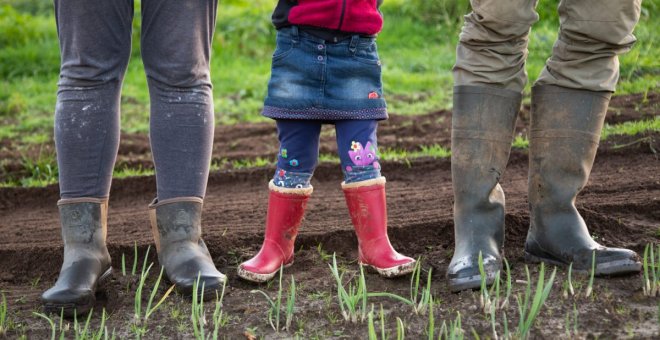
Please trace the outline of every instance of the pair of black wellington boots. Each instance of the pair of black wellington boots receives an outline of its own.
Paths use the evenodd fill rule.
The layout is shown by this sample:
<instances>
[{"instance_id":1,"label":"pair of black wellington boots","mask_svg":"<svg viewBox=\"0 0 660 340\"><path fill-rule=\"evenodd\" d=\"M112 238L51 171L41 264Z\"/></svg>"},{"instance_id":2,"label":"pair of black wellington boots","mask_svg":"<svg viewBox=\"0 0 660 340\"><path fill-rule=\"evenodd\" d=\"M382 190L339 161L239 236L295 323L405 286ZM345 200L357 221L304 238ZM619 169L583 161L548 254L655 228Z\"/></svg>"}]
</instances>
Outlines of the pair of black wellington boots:
<instances>
[{"instance_id":1,"label":"pair of black wellington boots","mask_svg":"<svg viewBox=\"0 0 660 340\"><path fill-rule=\"evenodd\" d=\"M586 184L594 161L611 93L570 89L551 85L541 85L532 87L531 126L529 136L529 164L528 191L530 214L530 224L524 251L526 261L533 263L543 262L555 265L571 265L576 272L589 272L592 267L592 257L595 253L595 275L615 275L639 272L641 265L638 255L631 250L605 247L593 240L584 221L575 206L576 196ZM451 162L454 199L455 251L447 272L450 290L454 292L480 287L481 279L478 263L481 252L487 283L492 284L497 272L502 269L502 253L505 223L505 197L499 182L508 162L516 121L522 98L521 94L507 89L477 86L456 86L454 90L454 110L452 122Z\"/></svg>"},{"instance_id":2,"label":"pair of black wellington boots","mask_svg":"<svg viewBox=\"0 0 660 340\"><path fill-rule=\"evenodd\" d=\"M98 285L112 274L111 260L106 244L108 203L107 199L81 198L58 201L64 250L63 262L58 279L54 286L42 294L42 301L46 312L70 317L87 313L95 304ZM201 237L201 221L202 199L194 197L186 197L151 203L149 211L160 265L164 267L167 276L181 294L188 296L194 294L194 283L199 280L197 293L207 299L216 298L215 292L222 290L226 277L217 270Z\"/></svg>"}]
</instances>

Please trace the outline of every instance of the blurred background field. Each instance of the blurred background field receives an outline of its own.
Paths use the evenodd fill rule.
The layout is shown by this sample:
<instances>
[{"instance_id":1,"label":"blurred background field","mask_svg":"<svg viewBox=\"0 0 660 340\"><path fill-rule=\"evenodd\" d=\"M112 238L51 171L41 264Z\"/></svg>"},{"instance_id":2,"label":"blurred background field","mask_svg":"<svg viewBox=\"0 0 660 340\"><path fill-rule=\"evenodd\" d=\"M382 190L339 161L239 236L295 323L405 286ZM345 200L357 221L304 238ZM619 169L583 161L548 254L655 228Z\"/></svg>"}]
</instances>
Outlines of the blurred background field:
<instances>
[{"instance_id":1,"label":"blurred background field","mask_svg":"<svg viewBox=\"0 0 660 340\"><path fill-rule=\"evenodd\" d=\"M454 52L463 14L469 11L468 1L387 0L382 8L386 25L379 38L379 48L384 67L383 71L386 95L392 113L405 115L426 113L451 107L451 68L454 62ZM0 0L0 140L10 139L21 145L49 142L52 138L52 123L59 67L59 51L52 2L43 0ZM212 71L217 121L222 124L263 120L260 113L268 79L275 32L270 23L270 14L275 1L257 0L227 0L220 2L213 46ZM660 22L657 17L660 0L645 0L643 4L642 18L635 32L638 42L632 51L621 58L621 78L618 93L642 93L656 90L659 82ZM147 87L140 56L140 2L136 0L132 57L123 86L122 109L122 128L124 132L147 132L149 107ZM546 0L539 3L538 9L541 19L532 29L529 58L527 68L531 82L535 79L549 55L558 30L557 0Z\"/></svg>"}]
</instances>

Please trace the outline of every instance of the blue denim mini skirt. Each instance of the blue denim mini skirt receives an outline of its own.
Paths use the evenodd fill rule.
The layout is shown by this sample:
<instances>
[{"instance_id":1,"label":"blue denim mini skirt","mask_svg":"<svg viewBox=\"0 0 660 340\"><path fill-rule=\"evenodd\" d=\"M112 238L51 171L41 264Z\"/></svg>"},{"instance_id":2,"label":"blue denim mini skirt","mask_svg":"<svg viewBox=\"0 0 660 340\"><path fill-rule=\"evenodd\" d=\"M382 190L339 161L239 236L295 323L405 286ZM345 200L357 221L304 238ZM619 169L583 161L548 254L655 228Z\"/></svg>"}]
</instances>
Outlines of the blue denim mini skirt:
<instances>
[{"instance_id":1,"label":"blue denim mini skirt","mask_svg":"<svg viewBox=\"0 0 660 340\"><path fill-rule=\"evenodd\" d=\"M271 76L262 114L273 119L307 119L333 121L333 120L366 119L382 120L387 118L386 103L383 96L381 69L375 38L356 35L335 43L323 40L292 26L280 29L277 33L277 44L272 60Z\"/></svg>"}]
</instances>

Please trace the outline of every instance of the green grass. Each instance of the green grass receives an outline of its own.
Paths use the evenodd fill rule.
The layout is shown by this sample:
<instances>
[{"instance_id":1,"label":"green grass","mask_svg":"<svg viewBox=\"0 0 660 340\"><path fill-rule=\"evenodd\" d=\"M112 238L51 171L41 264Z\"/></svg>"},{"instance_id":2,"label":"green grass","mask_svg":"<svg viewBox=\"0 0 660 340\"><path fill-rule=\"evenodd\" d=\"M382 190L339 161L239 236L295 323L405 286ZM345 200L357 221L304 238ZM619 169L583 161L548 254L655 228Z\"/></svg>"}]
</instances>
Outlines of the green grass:
<instances>
[{"instance_id":1,"label":"green grass","mask_svg":"<svg viewBox=\"0 0 660 340\"><path fill-rule=\"evenodd\" d=\"M629 136L643 135L649 133L656 132L660 132L660 116L657 116L651 119L636 121L632 121L611 125L606 123L601 134L601 141L604 141L613 136L618 136L622 135ZM529 146L529 141L527 136L518 135L514 139L512 146L518 149L527 149Z\"/></svg>"},{"instance_id":2,"label":"green grass","mask_svg":"<svg viewBox=\"0 0 660 340\"><path fill-rule=\"evenodd\" d=\"M601 140L605 140L612 136L619 135L626 135L631 136L643 134L649 132L660 132L660 116L657 116L653 119L638 121L632 121L619 124L612 125L606 124L603 129L601 136Z\"/></svg>"},{"instance_id":3,"label":"green grass","mask_svg":"<svg viewBox=\"0 0 660 340\"><path fill-rule=\"evenodd\" d=\"M468 11L467 1L387 0L382 8L386 24L379 38L379 49L383 64L383 80L390 111L399 114L418 114L450 107L452 91L451 67L454 63L455 48L462 21L462 15ZM0 140L10 138L24 144L38 144L52 139L52 123L59 66L59 51L52 4L36 0L0 0L0 123ZM220 3L216 29L212 47L212 75L217 123L225 124L263 120L260 114L270 69L270 56L273 50L275 31L269 20L274 2L266 0L228 0ZM648 0L643 2L642 18L635 32L638 42L631 52L621 57L621 77L618 93L647 92L656 90L659 84L657 55L660 50L659 36L654 33L660 31L660 22L653 19L658 16L659 0ZM123 87L122 110L122 130L126 132L147 132L148 126L149 98L142 64L140 58L140 3L136 0L132 57L127 70ZM532 28L527 67L530 83L534 81L549 56L558 31L557 0L540 2L538 9L542 20Z\"/></svg>"}]
</instances>

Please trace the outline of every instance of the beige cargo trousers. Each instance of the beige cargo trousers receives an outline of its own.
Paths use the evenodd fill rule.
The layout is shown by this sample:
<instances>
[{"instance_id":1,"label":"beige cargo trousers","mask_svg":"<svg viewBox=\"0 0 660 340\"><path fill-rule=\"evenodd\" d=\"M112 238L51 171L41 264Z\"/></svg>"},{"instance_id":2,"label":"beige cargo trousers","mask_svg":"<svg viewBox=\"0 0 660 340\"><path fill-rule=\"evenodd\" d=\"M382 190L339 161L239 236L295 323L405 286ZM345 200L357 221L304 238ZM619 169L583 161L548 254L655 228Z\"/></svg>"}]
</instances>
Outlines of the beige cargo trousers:
<instances>
[{"instance_id":1,"label":"beige cargo trousers","mask_svg":"<svg viewBox=\"0 0 660 340\"><path fill-rule=\"evenodd\" d=\"M559 0L560 30L551 55L532 89L529 131L529 161L528 194L530 221L524 248L525 261L531 263L546 262L552 264L573 265L573 269L587 272L594 266L596 275L636 273L641 269L640 257L632 250L602 246L591 237L587 225L575 206L576 197L587 182L595 157L610 98L619 77L618 55L629 51L636 40L632 32L640 16L641 0ZM505 196L499 182L508 162L517 117L527 79L525 64L528 53L528 39L531 27L539 18L535 9L538 0L471 0L473 11L466 16L457 48L456 63L453 70L455 83L453 102L451 156L455 244L454 255L446 271L451 291L479 288L484 274L487 284L493 283L497 272L502 270L502 253L505 231Z\"/></svg>"},{"instance_id":2,"label":"beige cargo trousers","mask_svg":"<svg viewBox=\"0 0 660 340\"><path fill-rule=\"evenodd\" d=\"M560 31L552 52L535 85L554 85L569 88L596 91L614 91L619 75L618 55L629 51L636 39L632 32L640 17L641 0L561 0L559 4ZM471 0L472 12L465 16L465 22L459 38L455 65L453 70L455 85L482 85L498 87L521 92L527 81L527 75L524 67L527 55L528 39L531 27L540 18L535 10L538 0Z\"/></svg>"}]
</instances>

